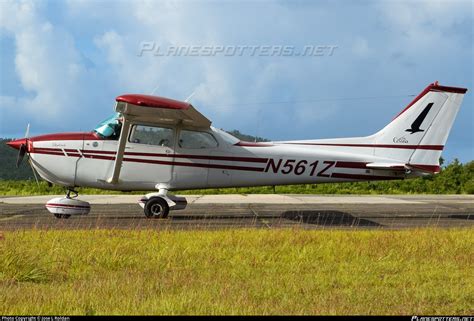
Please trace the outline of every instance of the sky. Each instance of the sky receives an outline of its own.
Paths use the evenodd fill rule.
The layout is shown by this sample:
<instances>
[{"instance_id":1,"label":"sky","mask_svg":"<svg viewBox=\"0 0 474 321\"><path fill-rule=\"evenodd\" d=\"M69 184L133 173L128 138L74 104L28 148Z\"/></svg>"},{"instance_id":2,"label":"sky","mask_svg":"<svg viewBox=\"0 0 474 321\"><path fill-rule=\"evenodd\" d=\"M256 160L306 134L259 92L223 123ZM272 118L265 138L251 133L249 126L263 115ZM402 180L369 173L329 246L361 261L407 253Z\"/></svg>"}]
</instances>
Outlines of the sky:
<instances>
[{"instance_id":1,"label":"sky","mask_svg":"<svg viewBox=\"0 0 474 321\"><path fill-rule=\"evenodd\" d=\"M71 131L89 131L113 112L115 97L127 93L152 94L182 100L192 95L190 102L213 122L213 126L228 130L237 129L245 133L275 140L311 139L370 135L382 128L419 93L430 83L438 81L443 85L469 88L442 155L449 161L458 157L463 163L474 159L473 60L473 1L153 1L84 1L0 1L0 137L23 137L29 122L31 135ZM235 48L247 48L239 54L235 54ZM176 47L189 51L177 53ZM308 49L310 54L300 54ZM282 54L281 47L288 49Z\"/></svg>"}]
</instances>

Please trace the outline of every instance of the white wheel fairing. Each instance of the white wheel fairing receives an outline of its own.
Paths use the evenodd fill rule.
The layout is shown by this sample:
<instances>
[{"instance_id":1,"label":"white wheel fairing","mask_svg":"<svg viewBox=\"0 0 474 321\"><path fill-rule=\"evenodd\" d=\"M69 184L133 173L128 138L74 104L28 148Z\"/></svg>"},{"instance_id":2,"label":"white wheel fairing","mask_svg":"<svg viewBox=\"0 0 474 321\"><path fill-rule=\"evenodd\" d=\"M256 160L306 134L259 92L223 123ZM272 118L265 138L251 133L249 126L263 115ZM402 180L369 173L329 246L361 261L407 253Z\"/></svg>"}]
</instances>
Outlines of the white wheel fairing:
<instances>
[{"instance_id":1,"label":"white wheel fairing","mask_svg":"<svg viewBox=\"0 0 474 321\"><path fill-rule=\"evenodd\" d=\"M49 212L53 214L76 215L87 215L90 211L90 204L87 202L75 199L64 197L61 198L56 198L52 199L46 203L46 208Z\"/></svg>"}]
</instances>

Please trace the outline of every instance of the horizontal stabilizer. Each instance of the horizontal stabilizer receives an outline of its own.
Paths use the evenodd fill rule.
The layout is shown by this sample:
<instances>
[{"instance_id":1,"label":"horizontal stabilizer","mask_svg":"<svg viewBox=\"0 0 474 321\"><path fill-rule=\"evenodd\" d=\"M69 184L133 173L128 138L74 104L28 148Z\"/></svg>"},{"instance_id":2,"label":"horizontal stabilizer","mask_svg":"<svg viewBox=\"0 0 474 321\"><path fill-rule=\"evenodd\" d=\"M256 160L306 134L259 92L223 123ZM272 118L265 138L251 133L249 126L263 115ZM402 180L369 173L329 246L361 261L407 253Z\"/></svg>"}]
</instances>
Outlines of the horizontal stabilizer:
<instances>
[{"instance_id":1,"label":"horizontal stabilizer","mask_svg":"<svg viewBox=\"0 0 474 321\"><path fill-rule=\"evenodd\" d=\"M369 163L365 166L369 169L380 170L403 171L409 170L414 172L431 173L438 173L440 170L440 166L432 165L405 164L399 163L379 163L373 162L375 163Z\"/></svg>"},{"instance_id":2,"label":"horizontal stabilizer","mask_svg":"<svg viewBox=\"0 0 474 321\"><path fill-rule=\"evenodd\" d=\"M404 171L408 169L410 169L406 164L398 163L369 163L365 166L370 169L385 170L399 170Z\"/></svg>"}]
</instances>

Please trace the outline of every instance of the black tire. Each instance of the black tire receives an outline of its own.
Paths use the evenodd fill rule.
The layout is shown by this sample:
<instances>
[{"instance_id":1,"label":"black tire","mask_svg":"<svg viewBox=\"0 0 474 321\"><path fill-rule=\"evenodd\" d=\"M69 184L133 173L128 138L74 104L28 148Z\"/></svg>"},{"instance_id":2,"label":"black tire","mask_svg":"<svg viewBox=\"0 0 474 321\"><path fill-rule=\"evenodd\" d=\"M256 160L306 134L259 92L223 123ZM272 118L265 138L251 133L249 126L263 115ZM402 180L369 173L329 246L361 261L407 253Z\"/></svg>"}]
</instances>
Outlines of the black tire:
<instances>
[{"instance_id":1,"label":"black tire","mask_svg":"<svg viewBox=\"0 0 474 321\"><path fill-rule=\"evenodd\" d=\"M167 203L163 198L159 197L153 197L146 202L144 209L145 216L148 218L167 218L169 213L169 207Z\"/></svg>"},{"instance_id":2,"label":"black tire","mask_svg":"<svg viewBox=\"0 0 474 321\"><path fill-rule=\"evenodd\" d=\"M67 214L54 214L55 217L59 219L64 218L64 219L68 219L71 215Z\"/></svg>"}]
</instances>

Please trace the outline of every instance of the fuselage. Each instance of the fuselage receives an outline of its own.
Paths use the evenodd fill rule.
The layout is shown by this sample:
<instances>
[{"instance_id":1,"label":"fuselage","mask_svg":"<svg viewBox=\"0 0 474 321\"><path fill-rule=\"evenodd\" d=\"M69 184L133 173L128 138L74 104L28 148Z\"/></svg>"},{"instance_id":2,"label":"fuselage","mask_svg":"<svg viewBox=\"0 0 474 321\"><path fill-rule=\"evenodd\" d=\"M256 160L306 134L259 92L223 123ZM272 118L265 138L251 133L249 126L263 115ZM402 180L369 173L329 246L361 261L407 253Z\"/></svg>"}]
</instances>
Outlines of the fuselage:
<instances>
[{"instance_id":1,"label":"fuselage","mask_svg":"<svg viewBox=\"0 0 474 321\"><path fill-rule=\"evenodd\" d=\"M366 164L377 162L390 162L390 159L374 156L374 148L389 148L384 146L348 144L332 144L330 140L312 141L250 143L240 141L234 137L212 127L206 131L178 126L133 124L130 136L127 141L119 179L116 184L106 182L112 173L118 145L118 136L114 139L107 139L95 132L81 133L66 133L38 136L28 139L27 148L34 167L41 177L50 182L68 187L90 187L114 190L155 190L159 184L169 190L272 185L303 184L373 180L402 179L411 176L407 171L367 169ZM16 147L21 143L27 141L17 140ZM394 144L390 149L397 148ZM11 145L15 147L15 141Z\"/></svg>"}]
</instances>

